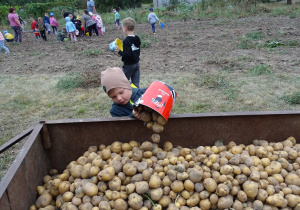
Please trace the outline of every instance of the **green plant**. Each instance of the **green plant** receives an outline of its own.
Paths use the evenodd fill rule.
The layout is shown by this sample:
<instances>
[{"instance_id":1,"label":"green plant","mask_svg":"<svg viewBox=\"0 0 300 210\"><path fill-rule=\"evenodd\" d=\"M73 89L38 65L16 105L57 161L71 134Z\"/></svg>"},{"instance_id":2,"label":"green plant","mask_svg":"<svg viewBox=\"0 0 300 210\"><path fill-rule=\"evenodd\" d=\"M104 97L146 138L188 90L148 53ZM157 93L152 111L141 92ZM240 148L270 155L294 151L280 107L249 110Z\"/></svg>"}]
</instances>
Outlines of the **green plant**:
<instances>
[{"instance_id":1,"label":"green plant","mask_svg":"<svg viewBox=\"0 0 300 210\"><path fill-rule=\"evenodd\" d=\"M264 38L265 36L265 35L263 32L259 31L255 31L253 32L247 33L245 36L250 39L255 40L259 40Z\"/></svg>"},{"instance_id":2,"label":"green plant","mask_svg":"<svg viewBox=\"0 0 300 210\"><path fill-rule=\"evenodd\" d=\"M101 50L97 49L87 49L89 50L84 50L82 53L83 55L88 57L91 56L95 56L101 54Z\"/></svg>"},{"instance_id":3,"label":"green plant","mask_svg":"<svg viewBox=\"0 0 300 210\"><path fill-rule=\"evenodd\" d=\"M282 99L286 102L293 105L298 104L300 104L300 92L298 91L296 92L293 93L293 94L282 96L281 99Z\"/></svg>"},{"instance_id":4,"label":"green plant","mask_svg":"<svg viewBox=\"0 0 300 210\"><path fill-rule=\"evenodd\" d=\"M79 72L73 72L68 74L63 77L57 82L56 87L57 88L60 90L65 90L77 88L81 87L83 84L83 79Z\"/></svg>"},{"instance_id":5,"label":"green plant","mask_svg":"<svg viewBox=\"0 0 300 210\"><path fill-rule=\"evenodd\" d=\"M261 64L250 68L248 72L252 75L254 76L258 76L264 74L272 74L272 71L271 71L269 66L266 64Z\"/></svg>"},{"instance_id":6,"label":"green plant","mask_svg":"<svg viewBox=\"0 0 300 210\"><path fill-rule=\"evenodd\" d=\"M275 48L281 46L285 45L284 44L276 40L274 41L266 41L264 45L266 47L271 48Z\"/></svg>"}]
</instances>

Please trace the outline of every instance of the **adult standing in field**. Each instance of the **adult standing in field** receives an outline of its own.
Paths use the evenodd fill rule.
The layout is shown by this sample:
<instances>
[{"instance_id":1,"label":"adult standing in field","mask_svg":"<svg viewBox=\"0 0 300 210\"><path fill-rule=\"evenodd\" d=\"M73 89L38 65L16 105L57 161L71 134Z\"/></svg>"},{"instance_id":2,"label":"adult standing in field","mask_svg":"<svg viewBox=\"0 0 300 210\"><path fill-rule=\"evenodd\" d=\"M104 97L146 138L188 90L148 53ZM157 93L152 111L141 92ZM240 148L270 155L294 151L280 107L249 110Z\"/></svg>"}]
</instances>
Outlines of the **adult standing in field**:
<instances>
[{"instance_id":1,"label":"adult standing in field","mask_svg":"<svg viewBox=\"0 0 300 210\"><path fill-rule=\"evenodd\" d=\"M75 22L75 21L77 17L73 14L69 12L66 12L65 10L61 10L63 11L61 12L64 18L64 19L70 15L70 14L74 17L70 20L73 22Z\"/></svg>"},{"instance_id":2,"label":"adult standing in field","mask_svg":"<svg viewBox=\"0 0 300 210\"><path fill-rule=\"evenodd\" d=\"M8 17L10 24L11 27L14 31L15 32L14 41L16 44L19 40L20 44L22 41L22 32L23 28L21 22L20 24L19 18L15 13L15 8L9 8L9 12Z\"/></svg>"},{"instance_id":3,"label":"adult standing in field","mask_svg":"<svg viewBox=\"0 0 300 210\"><path fill-rule=\"evenodd\" d=\"M90 16L88 11L84 9L83 14L81 18L82 22L84 28L88 28L87 29L89 33L89 36L92 36L93 31L95 32L98 37L98 31L97 29L95 20Z\"/></svg>"},{"instance_id":4,"label":"adult standing in field","mask_svg":"<svg viewBox=\"0 0 300 210\"><path fill-rule=\"evenodd\" d=\"M87 0L87 6L88 12L92 12L94 15L96 13L95 4L93 0Z\"/></svg>"}]
</instances>

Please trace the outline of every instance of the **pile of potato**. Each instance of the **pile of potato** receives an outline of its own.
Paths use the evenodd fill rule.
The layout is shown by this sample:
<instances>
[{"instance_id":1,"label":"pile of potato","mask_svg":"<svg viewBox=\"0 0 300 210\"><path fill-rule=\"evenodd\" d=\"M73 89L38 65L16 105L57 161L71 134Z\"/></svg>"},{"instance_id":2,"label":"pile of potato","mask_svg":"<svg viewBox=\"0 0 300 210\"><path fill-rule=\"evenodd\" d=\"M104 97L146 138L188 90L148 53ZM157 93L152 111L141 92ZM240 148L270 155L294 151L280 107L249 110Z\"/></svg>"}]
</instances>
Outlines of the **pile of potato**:
<instances>
[{"instance_id":1,"label":"pile of potato","mask_svg":"<svg viewBox=\"0 0 300 210\"><path fill-rule=\"evenodd\" d=\"M134 140L127 143L115 142L110 145L91 146L84 154L75 161L70 162L65 170L60 174L53 168L48 175L43 178L44 185L37 188L39 196L35 205L30 206L30 210L38 209L45 210L61 209L66 210L105 210L114 209L118 210L133 209L168 209L172 210L181 209L227 209L232 208L237 210L242 209L300 209L300 144L296 144L295 138L290 137L283 141L276 143L269 143L264 140L254 140L252 145L237 145L233 141L225 145L220 141L216 142L214 146L201 146L192 149L174 145L170 142L164 142L163 149L148 140L140 144Z\"/></svg>"}]
</instances>

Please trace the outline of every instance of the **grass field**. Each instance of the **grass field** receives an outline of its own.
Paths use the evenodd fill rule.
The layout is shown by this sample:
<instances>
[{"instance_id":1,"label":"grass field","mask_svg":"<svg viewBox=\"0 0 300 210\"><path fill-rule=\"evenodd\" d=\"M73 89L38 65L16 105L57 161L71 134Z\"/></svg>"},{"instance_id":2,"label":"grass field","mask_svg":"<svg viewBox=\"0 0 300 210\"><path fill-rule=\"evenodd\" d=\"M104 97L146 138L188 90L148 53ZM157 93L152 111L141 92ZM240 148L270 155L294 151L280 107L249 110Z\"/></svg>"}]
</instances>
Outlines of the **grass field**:
<instances>
[{"instance_id":1,"label":"grass field","mask_svg":"<svg viewBox=\"0 0 300 210\"><path fill-rule=\"evenodd\" d=\"M164 20L166 28L162 29L158 28L156 36L152 35L150 26L144 22L147 15L143 10L133 11L129 10L121 13L122 17L133 16L138 20L136 32L142 40L141 59L141 87L145 87L155 80L161 80L174 87L178 95L172 113L192 113L242 111L294 110L300 109L300 78L299 74L300 68L299 50L300 42L300 11L297 4L288 7L281 2L261 5L248 10L233 5L230 9L208 7L203 11L196 8L192 11L183 10L179 12L162 10L157 13ZM121 58L112 52L108 51L108 44L116 38L125 38L121 30L115 30L111 18L111 14L104 14L103 19L107 31L104 37L83 37L76 43L58 43L54 35L48 35L49 42L45 44L40 40L36 42L29 29L24 34L23 44L17 45L5 43L12 53L7 56L0 54L0 145L38 121L56 119L105 117L109 116L111 101L102 90L100 82L100 72L111 66L122 67ZM0 155L0 178L13 159L21 144L20 144Z\"/></svg>"}]
</instances>

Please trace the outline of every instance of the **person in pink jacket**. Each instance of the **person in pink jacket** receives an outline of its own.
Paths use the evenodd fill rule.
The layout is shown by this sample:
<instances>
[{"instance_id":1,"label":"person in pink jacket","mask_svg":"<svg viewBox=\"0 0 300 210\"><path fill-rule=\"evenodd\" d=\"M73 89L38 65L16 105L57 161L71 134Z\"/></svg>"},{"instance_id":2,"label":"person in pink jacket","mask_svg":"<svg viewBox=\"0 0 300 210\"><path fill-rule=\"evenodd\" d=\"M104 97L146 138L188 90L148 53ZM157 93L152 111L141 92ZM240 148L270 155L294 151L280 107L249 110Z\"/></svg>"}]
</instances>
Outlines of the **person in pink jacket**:
<instances>
[{"instance_id":1,"label":"person in pink jacket","mask_svg":"<svg viewBox=\"0 0 300 210\"><path fill-rule=\"evenodd\" d=\"M50 13L50 24L52 28L53 32L53 34L57 34L57 26L59 25L54 16L54 13Z\"/></svg>"},{"instance_id":2,"label":"person in pink jacket","mask_svg":"<svg viewBox=\"0 0 300 210\"><path fill-rule=\"evenodd\" d=\"M103 31L101 30L103 26L103 22L101 16L100 15L96 13L94 16L95 16L95 19L96 25L98 29L98 34L100 35L104 35Z\"/></svg>"},{"instance_id":3,"label":"person in pink jacket","mask_svg":"<svg viewBox=\"0 0 300 210\"><path fill-rule=\"evenodd\" d=\"M3 47L4 51L5 49L5 54L8 54L10 52L8 48L4 46L4 40L5 40L0 30L0 53Z\"/></svg>"}]
</instances>

